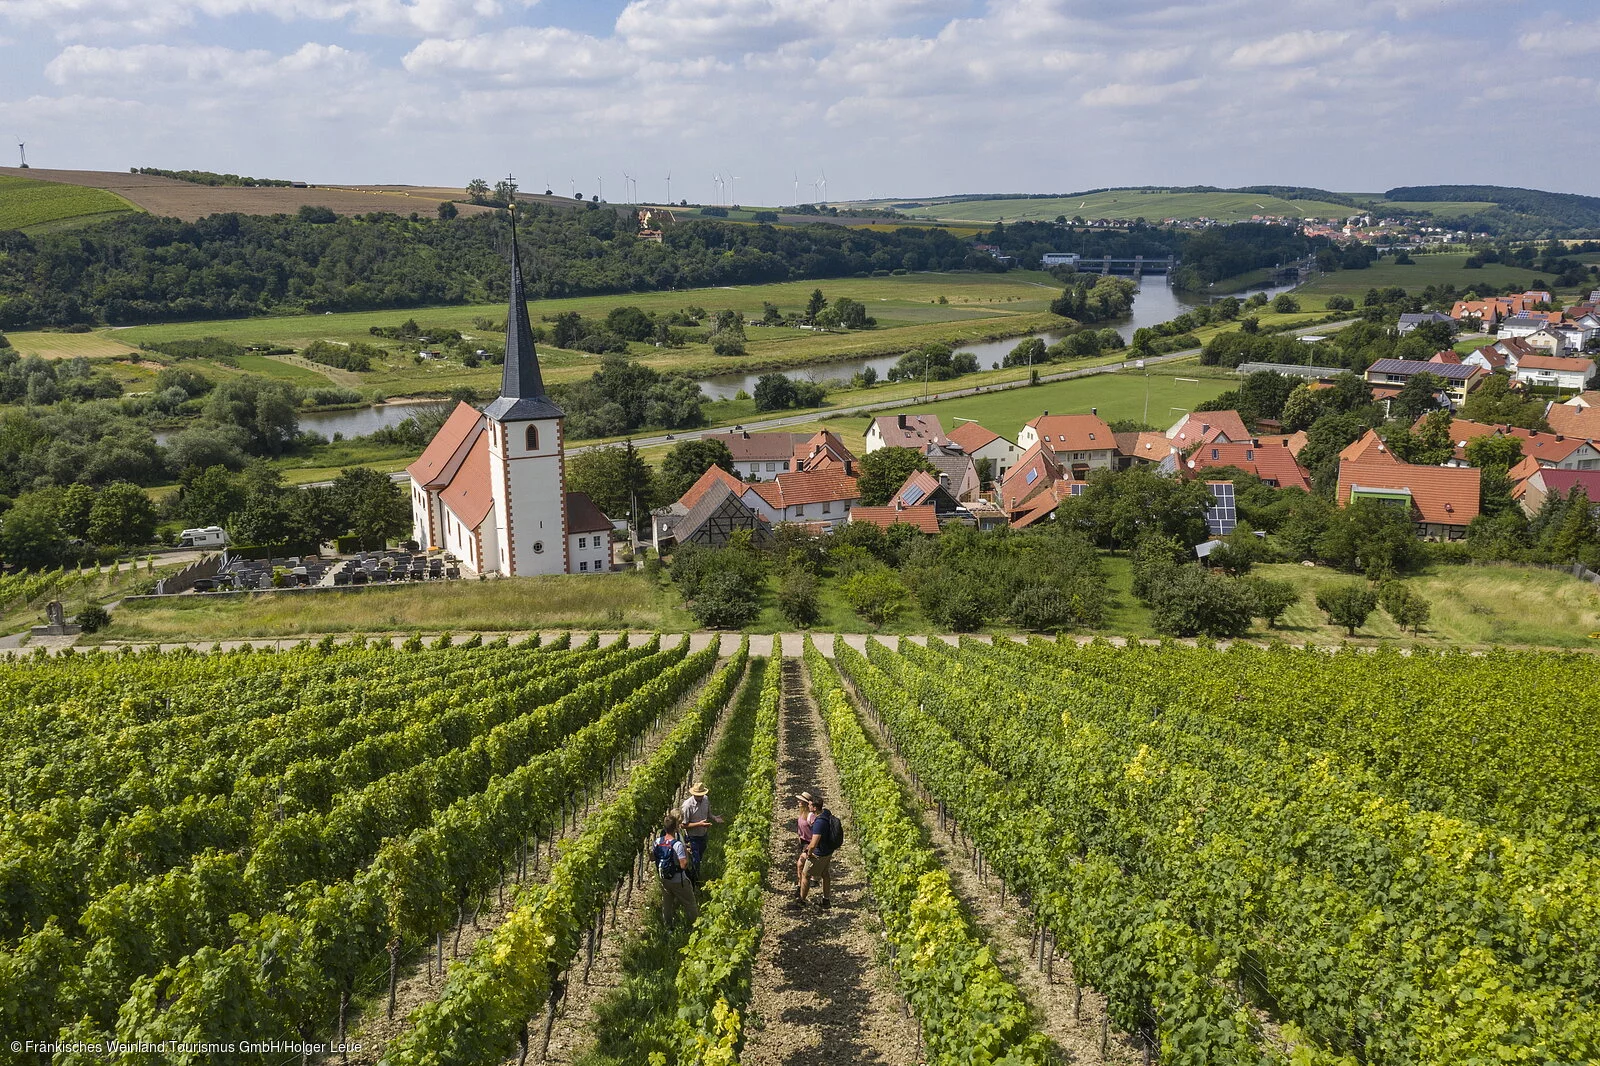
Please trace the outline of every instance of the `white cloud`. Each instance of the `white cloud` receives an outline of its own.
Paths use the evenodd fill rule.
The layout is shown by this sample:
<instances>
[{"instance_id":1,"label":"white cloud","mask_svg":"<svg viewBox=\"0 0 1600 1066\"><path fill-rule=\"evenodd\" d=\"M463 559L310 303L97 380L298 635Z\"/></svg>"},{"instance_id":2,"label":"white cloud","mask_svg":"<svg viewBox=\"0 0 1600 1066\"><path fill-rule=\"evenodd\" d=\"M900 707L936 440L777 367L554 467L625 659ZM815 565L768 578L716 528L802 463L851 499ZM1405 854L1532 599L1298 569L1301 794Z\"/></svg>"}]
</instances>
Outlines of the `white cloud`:
<instances>
[{"instance_id":1,"label":"white cloud","mask_svg":"<svg viewBox=\"0 0 1600 1066\"><path fill-rule=\"evenodd\" d=\"M247 14L266 14L285 21L347 22L360 32L406 35L428 35L471 31L479 21L499 15L504 7L500 0L10 0L0 6L0 16L18 25L43 25L63 39L116 35L158 36L208 20L216 21Z\"/></svg>"},{"instance_id":2,"label":"white cloud","mask_svg":"<svg viewBox=\"0 0 1600 1066\"><path fill-rule=\"evenodd\" d=\"M1252 42L1237 47L1228 59L1231 66L1243 68L1292 65L1327 56L1343 48L1353 35L1350 31L1315 31L1303 30L1283 34L1264 40Z\"/></svg>"},{"instance_id":3,"label":"white cloud","mask_svg":"<svg viewBox=\"0 0 1600 1066\"><path fill-rule=\"evenodd\" d=\"M1557 55L1588 54L1600 51L1600 21L1585 23L1574 23L1570 21L1558 26L1524 32L1519 39L1520 47L1526 51Z\"/></svg>"},{"instance_id":4,"label":"white cloud","mask_svg":"<svg viewBox=\"0 0 1600 1066\"><path fill-rule=\"evenodd\" d=\"M125 86L129 78L156 85L167 83L200 83L217 88L254 88L310 74L325 78L354 72L363 62L360 56L339 46L308 43L292 53L278 57L264 50L239 51L215 46L138 45L120 49L70 45L45 67L46 78L59 85L83 86L103 83L111 87Z\"/></svg>"},{"instance_id":5,"label":"white cloud","mask_svg":"<svg viewBox=\"0 0 1600 1066\"><path fill-rule=\"evenodd\" d=\"M415 46L402 60L403 67L412 74L442 76L457 75L471 79L484 75L509 84L545 84L554 82L619 80L628 76L638 65L636 60L615 41L604 41L588 35L556 27L528 27L460 39L428 39Z\"/></svg>"}]
</instances>

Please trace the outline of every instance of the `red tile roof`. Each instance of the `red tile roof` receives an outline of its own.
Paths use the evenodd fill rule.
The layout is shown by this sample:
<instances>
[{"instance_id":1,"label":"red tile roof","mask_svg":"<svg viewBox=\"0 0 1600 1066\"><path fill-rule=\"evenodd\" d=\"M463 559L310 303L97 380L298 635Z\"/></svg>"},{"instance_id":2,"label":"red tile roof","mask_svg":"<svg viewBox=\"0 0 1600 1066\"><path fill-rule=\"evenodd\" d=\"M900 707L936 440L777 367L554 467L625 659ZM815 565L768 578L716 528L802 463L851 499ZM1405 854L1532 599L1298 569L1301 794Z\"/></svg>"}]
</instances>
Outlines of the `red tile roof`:
<instances>
[{"instance_id":1,"label":"red tile roof","mask_svg":"<svg viewBox=\"0 0 1600 1066\"><path fill-rule=\"evenodd\" d=\"M1309 441L1305 431L1301 430L1290 434L1286 434L1262 436L1257 438L1263 446L1274 446L1286 448L1293 456L1297 457Z\"/></svg>"},{"instance_id":2,"label":"red tile roof","mask_svg":"<svg viewBox=\"0 0 1600 1066\"><path fill-rule=\"evenodd\" d=\"M1017 464L1008 470L999 488L1000 505L1008 511L1014 510L1059 479L1063 471L1060 463L1049 448L1041 440L1021 456Z\"/></svg>"},{"instance_id":3,"label":"red tile roof","mask_svg":"<svg viewBox=\"0 0 1600 1066\"><path fill-rule=\"evenodd\" d=\"M1340 461L1363 460L1398 462L1388 450L1385 444L1375 431L1368 429L1354 442L1344 448L1339 454Z\"/></svg>"},{"instance_id":4,"label":"red tile roof","mask_svg":"<svg viewBox=\"0 0 1600 1066\"><path fill-rule=\"evenodd\" d=\"M1000 435L973 421L968 421L957 426L948 433L948 439L959 446L970 455L996 440L1001 439Z\"/></svg>"},{"instance_id":5,"label":"red tile roof","mask_svg":"<svg viewBox=\"0 0 1600 1066\"><path fill-rule=\"evenodd\" d=\"M1222 410L1220 411L1192 412L1167 432L1166 436L1181 449L1185 449L1218 428L1231 441L1250 440L1250 433L1237 411Z\"/></svg>"},{"instance_id":6,"label":"red tile roof","mask_svg":"<svg viewBox=\"0 0 1600 1066\"><path fill-rule=\"evenodd\" d=\"M814 469L835 466L846 467L845 473L854 472L849 466L857 458L844 444L841 438L832 430L820 430L809 438L797 439L794 448L792 470Z\"/></svg>"},{"instance_id":7,"label":"red tile roof","mask_svg":"<svg viewBox=\"0 0 1600 1066\"><path fill-rule=\"evenodd\" d=\"M1600 408L1591 407L1587 408L1576 407L1565 404L1551 404L1545 413L1546 420L1557 433L1569 436L1579 436L1591 439L1600 439Z\"/></svg>"},{"instance_id":8,"label":"red tile roof","mask_svg":"<svg viewBox=\"0 0 1600 1066\"><path fill-rule=\"evenodd\" d=\"M566 494L568 533L606 532L612 529L612 523L585 492L573 491Z\"/></svg>"},{"instance_id":9,"label":"red tile roof","mask_svg":"<svg viewBox=\"0 0 1600 1066\"><path fill-rule=\"evenodd\" d=\"M858 479L836 470L794 471L779 473L774 480L754 483L744 487L755 492L771 507L781 510L785 508L823 502L854 500L859 498Z\"/></svg>"},{"instance_id":10,"label":"red tile roof","mask_svg":"<svg viewBox=\"0 0 1600 1066\"><path fill-rule=\"evenodd\" d=\"M850 514L850 522L866 522L886 529L895 524L900 523L911 525L925 533L938 534L940 529L935 508L930 504L910 507L883 506L879 507L855 507Z\"/></svg>"},{"instance_id":11,"label":"red tile roof","mask_svg":"<svg viewBox=\"0 0 1600 1066\"><path fill-rule=\"evenodd\" d=\"M1054 415L1044 414L1026 423L1038 432L1040 441L1048 445L1054 452L1073 451L1116 450L1116 441L1110 428L1099 416L1082 414Z\"/></svg>"},{"instance_id":12,"label":"red tile roof","mask_svg":"<svg viewBox=\"0 0 1600 1066\"><path fill-rule=\"evenodd\" d=\"M877 427L886 445L892 447L896 446L920 448L929 441L941 441L946 438L938 416L930 415L911 415L899 414L874 417L872 425Z\"/></svg>"},{"instance_id":13,"label":"red tile roof","mask_svg":"<svg viewBox=\"0 0 1600 1066\"><path fill-rule=\"evenodd\" d=\"M720 484L725 486L736 496L742 496L749 486L735 475L728 472L717 466L712 466L705 471L678 501L687 509L692 509L712 486Z\"/></svg>"},{"instance_id":14,"label":"red tile roof","mask_svg":"<svg viewBox=\"0 0 1600 1066\"><path fill-rule=\"evenodd\" d=\"M1053 515L1062 502L1070 497L1072 481L1059 480L1051 483L1047 490L1033 497L1023 507L1012 512L1010 524L1011 528L1018 529L1026 528Z\"/></svg>"},{"instance_id":15,"label":"red tile roof","mask_svg":"<svg viewBox=\"0 0 1600 1066\"><path fill-rule=\"evenodd\" d=\"M1283 488L1295 487L1307 491L1311 489L1309 475L1298 463L1287 447L1265 446L1252 441L1238 443L1221 442L1202 445L1186 463L1190 470L1197 471L1232 466L1252 473L1262 480Z\"/></svg>"},{"instance_id":16,"label":"red tile roof","mask_svg":"<svg viewBox=\"0 0 1600 1066\"><path fill-rule=\"evenodd\" d=\"M407 475L425 488L433 489L449 484L474 441L475 436L483 427L483 417L479 411L464 402L459 402L452 413L424 450L419 458L406 468Z\"/></svg>"},{"instance_id":17,"label":"red tile roof","mask_svg":"<svg viewBox=\"0 0 1600 1066\"><path fill-rule=\"evenodd\" d=\"M1523 441L1523 454L1542 463L1554 464L1563 461L1574 452L1582 448L1589 439L1583 435L1531 430L1521 427L1485 424L1463 419L1453 419L1450 425L1451 439L1457 443L1458 451L1470 440L1485 436L1498 435L1516 436Z\"/></svg>"},{"instance_id":18,"label":"red tile roof","mask_svg":"<svg viewBox=\"0 0 1600 1066\"><path fill-rule=\"evenodd\" d=\"M716 440L726 444L735 462L790 460L799 444L806 439L805 435L787 432L741 432L706 433L703 439Z\"/></svg>"},{"instance_id":19,"label":"red tile roof","mask_svg":"<svg viewBox=\"0 0 1600 1066\"><path fill-rule=\"evenodd\" d=\"M490 479L487 434L479 432L452 479L440 494L440 500L468 529L477 529L493 506L493 495Z\"/></svg>"},{"instance_id":20,"label":"red tile roof","mask_svg":"<svg viewBox=\"0 0 1600 1066\"><path fill-rule=\"evenodd\" d=\"M1592 376L1594 369L1594 362L1590 359L1544 355L1523 355L1519 360L1519 368L1567 372L1579 372Z\"/></svg>"},{"instance_id":21,"label":"red tile roof","mask_svg":"<svg viewBox=\"0 0 1600 1066\"><path fill-rule=\"evenodd\" d=\"M1506 365L1507 356L1498 349L1493 343L1477 349L1470 354L1482 357L1484 361L1488 363L1491 369L1498 369Z\"/></svg>"},{"instance_id":22,"label":"red tile roof","mask_svg":"<svg viewBox=\"0 0 1600 1066\"><path fill-rule=\"evenodd\" d=\"M1408 490L1420 520L1431 524L1465 526L1479 513L1481 490L1481 472L1475 468L1420 466L1396 461L1349 460L1340 462L1337 497L1340 507L1348 504L1353 486L1377 490Z\"/></svg>"}]
</instances>

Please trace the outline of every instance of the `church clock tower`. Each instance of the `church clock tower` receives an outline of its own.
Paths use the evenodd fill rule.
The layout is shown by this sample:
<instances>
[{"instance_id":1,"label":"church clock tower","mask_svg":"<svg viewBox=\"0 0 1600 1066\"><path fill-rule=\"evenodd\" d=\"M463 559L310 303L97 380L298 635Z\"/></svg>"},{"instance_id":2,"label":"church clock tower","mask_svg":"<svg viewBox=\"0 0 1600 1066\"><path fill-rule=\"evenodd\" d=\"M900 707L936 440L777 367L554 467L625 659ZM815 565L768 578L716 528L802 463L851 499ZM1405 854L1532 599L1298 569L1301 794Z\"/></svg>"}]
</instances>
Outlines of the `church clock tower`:
<instances>
[{"instance_id":1,"label":"church clock tower","mask_svg":"<svg viewBox=\"0 0 1600 1066\"><path fill-rule=\"evenodd\" d=\"M542 379L526 304L515 229L515 209L513 205L511 283L501 395L485 409L490 483L492 494L499 566L484 566L510 576L569 573L566 499L563 450L563 410L548 397Z\"/></svg>"}]
</instances>

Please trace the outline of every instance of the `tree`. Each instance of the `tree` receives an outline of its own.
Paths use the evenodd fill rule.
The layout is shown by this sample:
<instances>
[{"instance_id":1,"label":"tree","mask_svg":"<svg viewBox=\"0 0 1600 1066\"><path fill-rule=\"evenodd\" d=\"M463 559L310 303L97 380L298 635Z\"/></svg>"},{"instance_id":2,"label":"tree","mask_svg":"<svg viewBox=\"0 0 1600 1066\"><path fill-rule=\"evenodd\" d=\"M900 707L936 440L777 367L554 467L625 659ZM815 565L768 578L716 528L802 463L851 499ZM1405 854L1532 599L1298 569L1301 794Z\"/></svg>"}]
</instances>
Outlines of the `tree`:
<instances>
[{"instance_id":1,"label":"tree","mask_svg":"<svg viewBox=\"0 0 1600 1066\"><path fill-rule=\"evenodd\" d=\"M481 178L473 178L465 188L466 194L473 203L482 203L487 200L490 190L489 183Z\"/></svg>"},{"instance_id":2,"label":"tree","mask_svg":"<svg viewBox=\"0 0 1600 1066\"><path fill-rule=\"evenodd\" d=\"M411 529L411 515L410 502L405 491L386 474L366 467L344 468L332 485L333 497L344 509L345 527L365 544L381 544L392 538L400 537Z\"/></svg>"},{"instance_id":3,"label":"tree","mask_svg":"<svg viewBox=\"0 0 1600 1066\"><path fill-rule=\"evenodd\" d=\"M1274 312L1286 314L1300 312L1300 303L1288 293L1281 293L1273 300L1271 305Z\"/></svg>"},{"instance_id":4,"label":"tree","mask_svg":"<svg viewBox=\"0 0 1600 1066\"><path fill-rule=\"evenodd\" d=\"M57 518L59 503L54 492L40 492L21 496L0 521L0 558L9 565L32 569L61 566L68 553L67 541Z\"/></svg>"},{"instance_id":5,"label":"tree","mask_svg":"<svg viewBox=\"0 0 1600 1066\"><path fill-rule=\"evenodd\" d=\"M90 516L96 499L96 492L91 486L81 483L75 483L67 487L61 498L58 512L58 520L63 533L70 537L81 539L89 539Z\"/></svg>"},{"instance_id":6,"label":"tree","mask_svg":"<svg viewBox=\"0 0 1600 1066\"><path fill-rule=\"evenodd\" d=\"M1190 564L1173 567L1151 592L1152 623L1158 631L1177 636L1205 635L1226 638L1239 636L1248 631L1255 604L1248 587L1239 580Z\"/></svg>"},{"instance_id":7,"label":"tree","mask_svg":"<svg viewBox=\"0 0 1600 1066\"><path fill-rule=\"evenodd\" d=\"M459 211L455 203L451 201L441 201L438 206L437 213L439 219L448 221L458 217Z\"/></svg>"},{"instance_id":8,"label":"tree","mask_svg":"<svg viewBox=\"0 0 1600 1066\"><path fill-rule=\"evenodd\" d=\"M1425 557L1417 540L1414 520L1408 508L1367 499L1354 502L1335 514L1316 546L1321 556L1343 570L1360 570L1374 580L1415 569Z\"/></svg>"},{"instance_id":9,"label":"tree","mask_svg":"<svg viewBox=\"0 0 1600 1066\"><path fill-rule=\"evenodd\" d=\"M148 543L154 538L157 521L155 506L142 488L127 482L116 482L98 491L88 519L88 540L97 544L124 547Z\"/></svg>"},{"instance_id":10,"label":"tree","mask_svg":"<svg viewBox=\"0 0 1600 1066\"><path fill-rule=\"evenodd\" d=\"M637 520L647 514L658 498L654 474L629 441L621 446L609 446L571 456L566 466L569 489L586 492L603 513L613 516L631 515Z\"/></svg>"},{"instance_id":11,"label":"tree","mask_svg":"<svg viewBox=\"0 0 1600 1066\"><path fill-rule=\"evenodd\" d=\"M1345 627L1349 636L1354 637L1358 628L1363 625L1377 604L1377 594L1369 587L1355 583L1342 583L1317 592L1316 605L1327 615L1329 623Z\"/></svg>"},{"instance_id":12,"label":"tree","mask_svg":"<svg viewBox=\"0 0 1600 1066\"><path fill-rule=\"evenodd\" d=\"M840 583L840 592L856 613L877 627L897 616L904 605L908 590L887 567L872 567L850 575Z\"/></svg>"},{"instance_id":13,"label":"tree","mask_svg":"<svg viewBox=\"0 0 1600 1066\"><path fill-rule=\"evenodd\" d=\"M796 396L795 383L785 375L776 372L760 375L754 390L754 400L758 411L770 411L790 408L796 406Z\"/></svg>"},{"instance_id":14,"label":"tree","mask_svg":"<svg viewBox=\"0 0 1600 1066\"><path fill-rule=\"evenodd\" d=\"M1488 424L1506 424L1531 429L1548 430L1549 426L1543 417L1544 401L1537 398L1527 397L1511 388L1511 378L1501 371L1488 376L1467 398L1460 411L1462 418Z\"/></svg>"},{"instance_id":15,"label":"tree","mask_svg":"<svg viewBox=\"0 0 1600 1066\"><path fill-rule=\"evenodd\" d=\"M1438 394L1448 387L1442 378L1430 373L1419 373L1411 376L1390 402L1390 413L1392 417L1409 425L1422 415L1439 407Z\"/></svg>"},{"instance_id":16,"label":"tree","mask_svg":"<svg viewBox=\"0 0 1600 1066\"><path fill-rule=\"evenodd\" d=\"M778 609L787 622L798 627L808 627L816 623L820 616L817 579L814 575L801 568L792 568L784 575L778 591Z\"/></svg>"},{"instance_id":17,"label":"tree","mask_svg":"<svg viewBox=\"0 0 1600 1066\"><path fill-rule=\"evenodd\" d=\"M1276 626L1284 611L1300 600L1300 592L1292 582L1256 577L1241 579L1252 600L1252 614L1266 622L1269 628Z\"/></svg>"},{"instance_id":18,"label":"tree","mask_svg":"<svg viewBox=\"0 0 1600 1066\"><path fill-rule=\"evenodd\" d=\"M888 447L869 452L858 461L859 477L858 486L862 506L881 506L887 504L893 495L914 471L934 472L934 467L917 449L906 447Z\"/></svg>"},{"instance_id":19,"label":"tree","mask_svg":"<svg viewBox=\"0 0 1600 1066\"><path fill-rule=\"evenodd\" d=\"M1468 441L1465 447L1465 455L1468 462L1473 466L1486 470L1492 469L1507 470L1521 460L1523 453L1523 440L1519 437L1507 434L1492 434L1474 438Z\"/></svg>"},{"instance_id":20,"label":"tree","mask_svg":"<svg viewBox=\"0 0 1600 1066\"><path fill-rule=\"evenodd\" d=\"M190 469L189 477L180 485L178 501L179 512L185 520L198 525L223 525L230 515L242 509L245 503L245 495L240 479L224 466L216 465L200 470Z\"/></svg>"},{"instance_id":21,"label":"tree","mask_svg":"<svg viewBox=\"0 0 1600 1066\"><path fill-rule=\"evenodd\" d=\"M723 441L714 439L683 440L674 445L663 459L657 478L658 497L665 501L677 500L708 470L714 466L730 473L734 470L731 452Z\"/></svg>"},{"instance_id":22,"label":"tree","mask_svg":"<svg viewBox=\"0 0 1600 1066\"><path fill-rule=\"evenodd\" d=\"M821 289L817 287L812 293L808 299L805 312L805 321L810 322L814 321L819 313L826 307L828 302L824 296Z\"/></svg>"},{"instance_id":23,"label":"tree","mask_svg":"<svg viewBox=\"0 0 1600 1066\"><path fill-rule=\"evenodd\" d=\"M293 442L298 431L298 398L293 387L285 383L250 377L244 377L220 384L207 399L206 416L219 423L241 427L247 435L249 451L262 455L279 455Z\"/></svg>"},{"instance_id":24,"label":"tree","mask_svg":"<svg viewBox=\"0 0 1600 1066\"><path fill-rule=\"evenodd\" d=\"M760 607L753 589L736 573L718 573L707 577L688 606L690 611L701 625L711 628L739 629L751 621L759 614Z\"/></svg>"},{"instance_id":25,"label":"tree","mask_svg":"<svg viewBox=\"0 0 1600 1066\"><path fill-rule=\"evenodd\" d=\"M1387 581L1380 587L1378 597L1381 605L1398 627L1416 635L1429 619L1431 611L1428 601L1413 589L1399 581Z\"/></svg>"},{"instance_id":26,"label":"tree","mask_svg":"<svg viewBox=\"0 0 1600 1066\"><path fill-rule=\"evenodd\" d=\"M876 324L874 319L867 315L865 305L860 302L847 297L839 297L834 301L833 310L837 313L840 325L850 329L865 329Z\"/></svg>"}]
</instances>

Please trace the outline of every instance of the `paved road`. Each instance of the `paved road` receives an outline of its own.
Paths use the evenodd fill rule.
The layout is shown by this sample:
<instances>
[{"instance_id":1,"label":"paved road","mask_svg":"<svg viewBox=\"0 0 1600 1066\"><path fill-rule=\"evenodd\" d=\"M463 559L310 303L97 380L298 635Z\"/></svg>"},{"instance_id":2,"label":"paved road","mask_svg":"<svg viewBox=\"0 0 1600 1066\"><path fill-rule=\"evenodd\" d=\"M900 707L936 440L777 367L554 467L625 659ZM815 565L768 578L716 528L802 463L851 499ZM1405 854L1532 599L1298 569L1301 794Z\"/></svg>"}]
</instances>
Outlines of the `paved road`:
<instances>
[{"instance_id":1,"label":"paved road","mask_svg":"<svg viewBox=\"0 0 1600 1066\"><path fill-rule=\"evenodd\" d=\"M815 422L822 418L846 417L918 406L922 401L916 398L901 398L821 411L816 410L743 423L741 429L752 432L780 430L788 427ZM1139 368L1136 359L1039 375L1041 383L1072 380ZM648 448L730 431L730 427L720 426L633 438L635 448ZM931 396L929 402L1030 387L1028 377L984 386L943 390ZM1200 354L1201 348L1192 348L1163 355L1147 357L1142 362L1148 367L1192 358ZM1340 329L1357 320L1349 319L1331 323L1318 323L1288 331L1286 335L1299 336ZM599 449L617 446L619 442L607 441L567 448L567 454L581 454ZM402 471L389 475L398 483L408 479ZM326 486L332 482L324 481L307 485Z\"/></svg>"}]
</instances>

